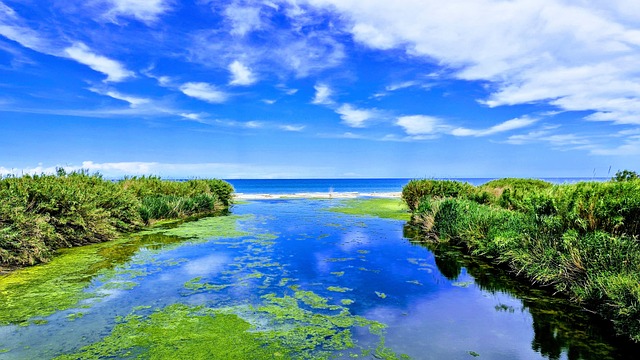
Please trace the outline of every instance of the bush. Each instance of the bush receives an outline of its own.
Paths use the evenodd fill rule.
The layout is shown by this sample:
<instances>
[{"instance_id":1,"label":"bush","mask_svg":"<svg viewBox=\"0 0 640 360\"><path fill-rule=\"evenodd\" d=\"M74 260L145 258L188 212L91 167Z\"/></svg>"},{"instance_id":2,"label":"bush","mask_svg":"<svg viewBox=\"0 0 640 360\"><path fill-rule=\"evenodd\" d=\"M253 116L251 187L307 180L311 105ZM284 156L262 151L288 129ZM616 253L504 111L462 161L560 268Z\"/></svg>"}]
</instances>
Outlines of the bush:
<instances>
[{"instance_id":1,"label":"bush","mask_svg":"<svg viewBox=\"0 0 640 360\"><path fill-rule=\"evenodd\" d=\"M119 182L106 181L98 174L91 175L84 171L68 173L60 169L56 175L42 175L0 178L0 266L30 265L48 260L56 249L112 240L120 234L138 229L145 223L158 219L177 218L227 209L232 203L233 186L221 180L190 180L186 182L164 181L157 177L128 178Z\"/></svg>"}]
</instances>

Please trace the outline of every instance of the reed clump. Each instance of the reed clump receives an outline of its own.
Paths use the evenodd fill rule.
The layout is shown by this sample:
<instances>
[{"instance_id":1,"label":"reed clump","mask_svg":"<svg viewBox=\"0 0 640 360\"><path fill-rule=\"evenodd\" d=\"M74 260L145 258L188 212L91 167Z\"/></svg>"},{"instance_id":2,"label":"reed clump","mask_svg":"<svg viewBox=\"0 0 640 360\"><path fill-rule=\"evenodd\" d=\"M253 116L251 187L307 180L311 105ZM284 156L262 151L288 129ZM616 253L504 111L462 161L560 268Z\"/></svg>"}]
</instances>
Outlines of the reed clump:
<instances>
[{"instance_id":1,"label":"reed clump","mask_svg":"<svg viewBox=\"0 0 640 360\"><path fill-rule=\"evenodd\" d=\"M136 230L158 219L170 219L213 212L228 209L232 202L233 186L221 180L192 180L184 182L165 181L157 177L144 177L130 178L117 182L105 180L98 174L90 174L85 171L67 173L61 169L54 175L30 175L0 178L0 267L24 266L48 261L56 249L83 245L111 240L124 233Z\"/></svg>"},{"instance_id":2,"label":"reed clump","mask_svg":"<svg viewBox=\"0 0 640 360\"><path fill-rule=\"evenodd\" d=\"M555 185L540 180L526 179L501 179L475 187L468 184L446 181L436 185L437 180L413 180L403 191L403 198L413 212L412 221L420 230L425 240L451 243L463 245L471 254L487 258L535 284L551 288L612 321L618 332L640 343L640 179L624 174L606 182L585 182Z\"/></svg>"}]
</instances>

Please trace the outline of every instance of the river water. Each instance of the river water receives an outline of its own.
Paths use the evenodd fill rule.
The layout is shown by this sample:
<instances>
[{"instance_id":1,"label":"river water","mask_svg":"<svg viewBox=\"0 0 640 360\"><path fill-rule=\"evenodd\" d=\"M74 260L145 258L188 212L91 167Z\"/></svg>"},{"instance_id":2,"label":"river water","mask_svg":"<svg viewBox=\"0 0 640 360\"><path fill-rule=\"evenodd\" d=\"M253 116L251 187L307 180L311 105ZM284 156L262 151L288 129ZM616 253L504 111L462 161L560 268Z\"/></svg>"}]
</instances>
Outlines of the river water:
<instances>
[{"instance_id":1,"label":"river water","mask_svg":"<svg viewBox=\"0 0 640 360\"><path fill-rule=\"evenodd\" d=\"M74 281L80 282L82 295L79 300L27 319L21 318L0 327L0 359L47 359L66 354L82 354L83 347L103 341L127 315L138 312L141 316L176 303L223 310L240 316L252 324L254 331L269 330L270 320L257 310L272 298L302 298L302 294L312 292L340 313L385 325L384 331L375 333L362 326L349 327L343 335L352 337L353 344L335 349L320 343L300 357L372 358L459 359L636 359L639 347L610 337L608 327L586 312L571 306L568 301L551 298L545 291L521 285L499 270L445 246L425 246L411 239L412 233L404 221L343 214L327 210L343 204L342 200L262 200L243 203L233 207L232 232L227 229L218 237L215 232L225 226L203 219L195 221L202 226L179 232L194 223L141 235L132 242L102 247L100 252L106 261L98 271L89 267L84 276L75 275ZM21 288L6 286L0 294L0 309L22 299L11 291L28 291L24 284ZM305 306L307 313L326 316L328 307ZM144 356L146 350L142 348L115 357ZM0 284L22 274L18 273L0 277ZM40 292L42 305L48 301L46 292ZM295 327L298 320L292 317L286 326ZM191 230L193 238L185 240L174 235L188 236ZM386 352L376 351L383 342ZM74 257L74 249L64 255Z\"/></svg>"}]
</instances>

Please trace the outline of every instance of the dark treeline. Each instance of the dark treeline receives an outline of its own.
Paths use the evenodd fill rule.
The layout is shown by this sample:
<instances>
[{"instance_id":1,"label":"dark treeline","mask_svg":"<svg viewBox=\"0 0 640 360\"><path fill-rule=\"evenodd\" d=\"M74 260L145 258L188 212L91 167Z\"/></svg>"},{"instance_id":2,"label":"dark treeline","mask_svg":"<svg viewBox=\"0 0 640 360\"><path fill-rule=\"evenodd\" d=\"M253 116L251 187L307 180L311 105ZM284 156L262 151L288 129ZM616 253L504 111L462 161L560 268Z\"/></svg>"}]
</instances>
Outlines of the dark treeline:
<instances>
[{"instance_id":1,"label":"dark treeline","mask_svg":"<svg viewBox=\"0 0 640 360\"><path fill-rule=\"evenodd\" d=\"M413 180L403 188L403 198L413 213L412 222L420 229L421 237L426 241L447 242L463 246L471 254L485 258L540 286L552 288L554 292L564 294L582 306L596 312L613 323L618 332L640 343L640 215L640 181L634 172L620 172L610 182L585 182L556 185L539 180L525 179L504 179L492 181L480 186L455 181Z\"/></svg>"},{"instance_id":2,"label":"dark treeline","mask_svg":"<svg viewBox=\"0 0 640 360\"><path fill-rule=\"evenodd\" d=\"M232 203L233 187L225 181L214 179L202 179L179 182L163 180L157 177L134 177L115 182L103 179L100 174L90 174L84 171L68 173L60 169L56 175L26 175L19 177L7 177L0 179L0 266L9 267L31 265L49 260L56 249L83 245L111 240L124 233L134 231L157 220L179 218L225 211Z\"/></svg>"}]
</instances>

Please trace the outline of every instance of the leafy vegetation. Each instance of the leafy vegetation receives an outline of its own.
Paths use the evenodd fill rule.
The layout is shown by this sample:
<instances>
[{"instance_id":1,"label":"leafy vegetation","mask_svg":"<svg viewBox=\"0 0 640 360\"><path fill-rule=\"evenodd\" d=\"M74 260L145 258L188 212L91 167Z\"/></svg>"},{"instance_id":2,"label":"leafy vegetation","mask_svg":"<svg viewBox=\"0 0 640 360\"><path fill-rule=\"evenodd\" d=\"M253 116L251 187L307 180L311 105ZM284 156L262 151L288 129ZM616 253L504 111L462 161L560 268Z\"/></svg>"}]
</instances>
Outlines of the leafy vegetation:
<instances>
[{"instance_id":1,"label":"leafy vegetation","mask_svg":"<svg viewBox=\"0 0 640 360\"><path fill-rule=\"evenodd\" d=\"M584 306L592 309L613 322L618 332L640 342L640 243L640 180L626 175L624 181L595 182L555 185L538 180L524 179L501 179L476 187L466 184L446 181L439 184L434 180L415 180L403 192L403 198L413 211L412 222L417 225L425 239L462 245L472 254L490 259L495 263L505 266L535 284L550 287Z\"/></svg>"},{"instance_id":2,"label":"leafy vegetation","mask_svg":"<svg viewBox=\"0 0 640 360\"><path fill-rule=\"evenodd\" d=\"M130 178L117 182L105 180L98 174L89 174L83 171L68 174L61 168L56 175L25 175L21 177L0 178L0 266L24 266L49 261L56 249L85 245L112 240L121 234L135 230L156 220L179 218L194 215L211 213L227 209L232 203L232 186L221 180L191 180L184 182L164 181L157 177Z\"/></svg>"}]
</instances>

